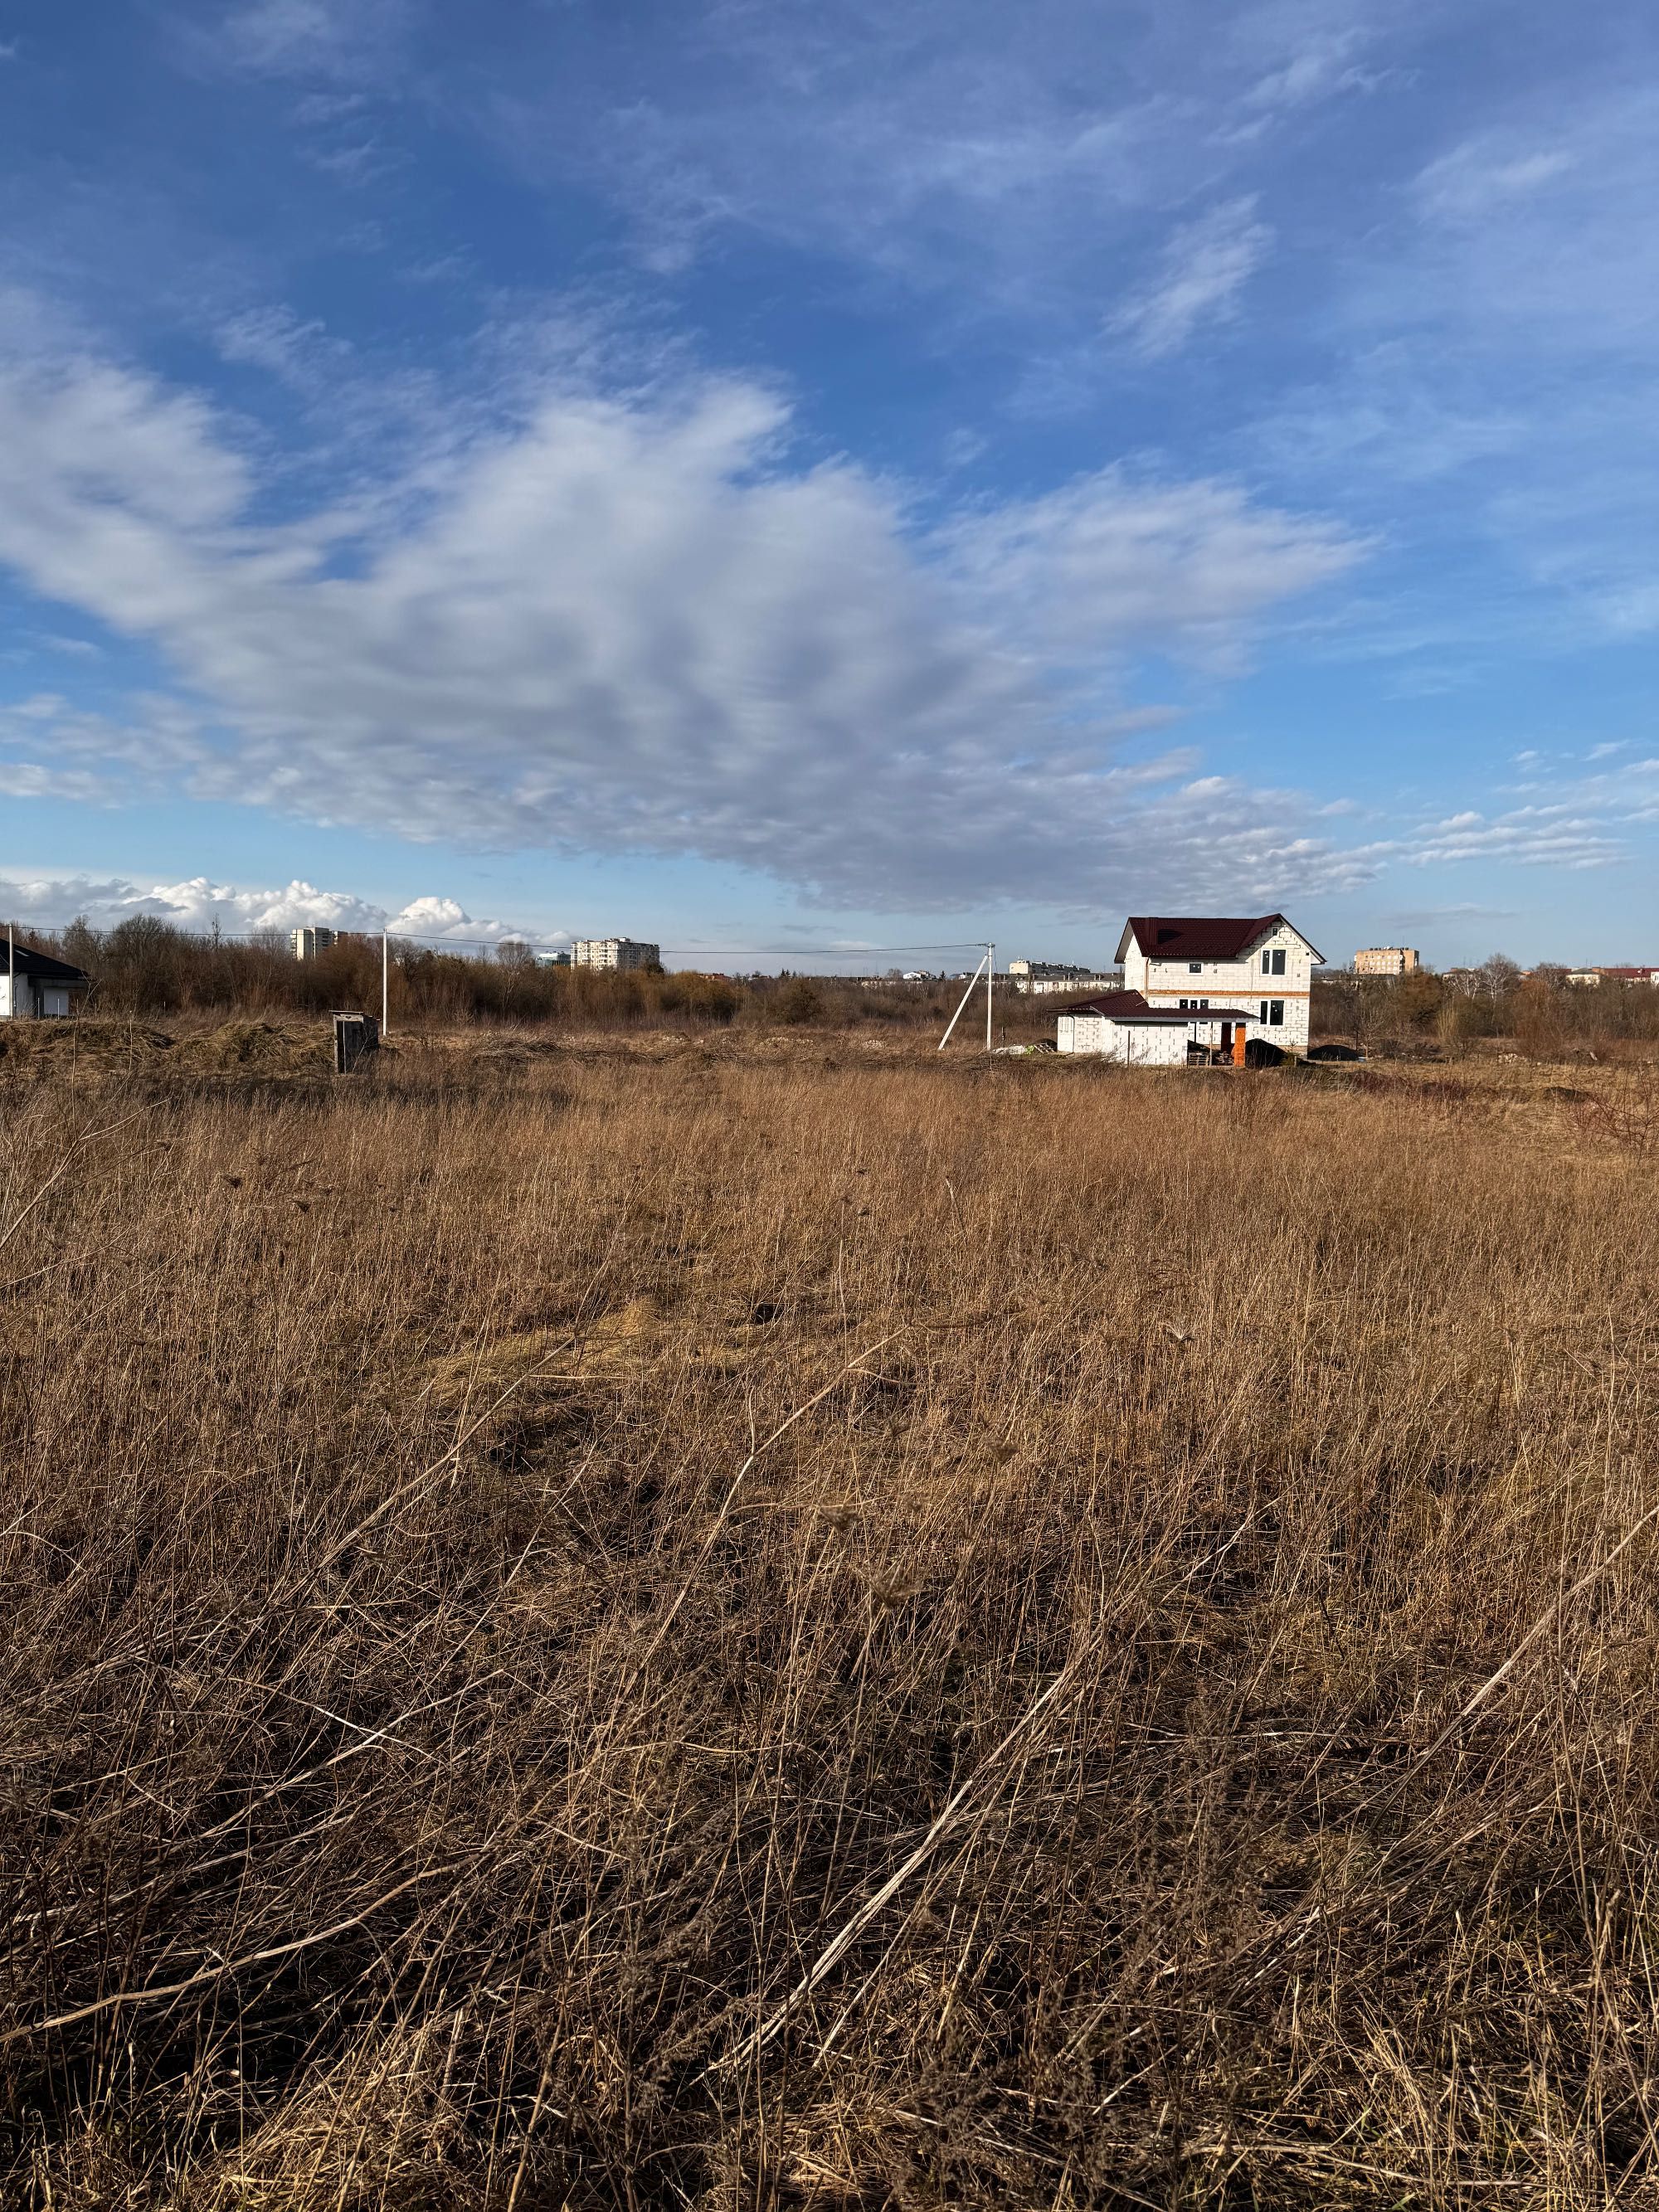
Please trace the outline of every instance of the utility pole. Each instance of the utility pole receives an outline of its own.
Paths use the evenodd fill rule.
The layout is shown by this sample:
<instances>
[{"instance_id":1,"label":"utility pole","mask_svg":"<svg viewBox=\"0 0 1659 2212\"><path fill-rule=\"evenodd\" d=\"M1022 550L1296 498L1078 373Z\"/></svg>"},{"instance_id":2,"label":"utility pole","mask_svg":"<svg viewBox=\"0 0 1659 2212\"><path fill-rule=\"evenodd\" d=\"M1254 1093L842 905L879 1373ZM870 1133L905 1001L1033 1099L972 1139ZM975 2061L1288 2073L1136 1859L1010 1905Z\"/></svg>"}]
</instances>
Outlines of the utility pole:
<instances>
[{"instance_id":1,"label":"utility pole","mask_svg":"<svg viewBox=\"0 0 1659 2212\"><path fill-rule=\"evenodd\" d=\"M8 975L7 1012L9 1017L16 1017L15 981L15 967L14 923L8 921Z\"/></svg>"},{"instance_id":2,"label":"utility pole","mask_svg":"<svg viewBox=\"0 0 1659 2212\"><path fill-rule=\"evenodd\" d=\"M389 963L387 933L383 928L382 936L382 1000L381 1036L385 1036L388 1028L389 998Z\"/></svg>"},{"instance_id":3,"label":"utility pole","mask_svg":"<svg viewBox=\"0 0 1659 2212\"><path fill-rule=\"evenodd\" d=\"M985 970L987 980L987 1050L991 1049L991 978L994 969L994 945L988 945L971 977L938 1048L939 1052L943 1051L976 988L981 970Z\"/></svg>"}]
</instances>

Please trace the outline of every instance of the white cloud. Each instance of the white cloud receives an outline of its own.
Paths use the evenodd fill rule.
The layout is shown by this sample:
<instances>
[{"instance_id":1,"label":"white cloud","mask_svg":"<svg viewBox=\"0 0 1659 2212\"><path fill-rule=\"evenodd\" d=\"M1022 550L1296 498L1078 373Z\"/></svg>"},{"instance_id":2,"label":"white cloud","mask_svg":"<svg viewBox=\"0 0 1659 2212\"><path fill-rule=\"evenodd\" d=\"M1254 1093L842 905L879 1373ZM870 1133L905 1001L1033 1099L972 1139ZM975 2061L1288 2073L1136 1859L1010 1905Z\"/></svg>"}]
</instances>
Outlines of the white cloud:
<instances>
[{"instance_id":1,"label":"white cloud","mask_svg":"<svg viewBox=\"0 0 1659 2212\"><path fill-rule=\"evenodd\" d=\"M395 912L350 894L324 890L297 878L281 890L240 887L200 876L176 882L143 883L125 877L94 878L84 874L58 877L0 876L0 901L8 918L43 929L59 928L77 917L105 929L136 915L151 916L190 931L210 931L216 926L233 935L313 925L376 934L381 931L434 943L488 944L508 936L531 934L537 942L568 942L568 933L525 933L501 922L473 917L453 898L434 895L419 896Z\"/></svg>"},{"instance_id":2,"label":"white cloud","mask_svg":"<svg viewBox=\"0 0 1659 2212\"><path fill-rule=\"evenodd\" d=\"M258 368L303 392L318 392L325 369L337 368L349 349L328 338L325 325L318 319L302 321L287 307L269 306L244 310L225 319L218 327L217 342L220 353L228 362Z\"/></svg>"},{"instance_id":3,"label":"white cloud","mask_svg":"<svg viewBox=\"0 0 1659 2212\"><path fill-rule=\"evenodd\" d=\"M1431 866L1478 860L1589 870L1624 862L1632 857L1631 830L1659 822L1659 759L1636 759L1618 766L1567 775L1537 773L1512 787L1510 794L1525 802L1494 814L1472 809L1425 822L1389 849L1410 864ZM1534 750L1515 755L1517 764L1532 769L1544 757ZM1611 749L1601 745L1589 757L1604 761Z\"/></svg>"},{"instance_id":4,"label":"white cloud","mask_svg":"<svg viewBox=\"0 0 1659 2212\"><path fill-rule=\"evenodd\" d=\"M1386 22L1362 0L1267 0L1267 4L1246 9L1227 26L1228 43L1241 62L1265 62L1243 94L1239 105L1248 118L1240 132L1259 134L1281 117L1332 98L1370 94L1410 82L1410 70L1370 58L1386 36L1397 49L1423 12L1407 0L1395 0Z\"/></svg>"},{"instance_id":5,"label":"white cloud","mask_svg":"<svg viewBox=\"0 0 1659 2212\"><path fill-rule=\"evenodd\" d=\"M1346 39L1310 47L1258 79L1245 95L1243 106L1263 116L1304 106L1338 93L1368 94L1406 81L1404 73L1395 70L1370 71L1353 64L1349 58L1359 42L1357 39Z\"/></svg>"},{"instance_id":6,"label":"white cloud","mask_svg":"<svg viewBox=\"0 0 1659 2212\"><path fill-rule=\"evenodd\" d=\"M1097 663L1103 649L1171 649L1218 667L1232 666L1254 621L1276 605L1340 575L1362 550L1352 536L1333 526L1255 506L1237 486L1206 482L1176 484L1141 482L1121 470L1080 478L1054 494L963 517L939 533L957 577L973 592L986 623L1012 623L1030 645L1061 666Z\"/></svg>"},{"instance_id":7,"label":"white cloud","mask_svg":"<svg viewBox=\"0 0 1659 2212\"><path fill-rule=\"evenodd\" d=\"M408 0L246 0L246 4L231 8L210 33L195 33L193 39L224 64L254 74L352 76L396 49L406 28L410 10Z\"/></svg>"},{"instance_id":8,"label":"white cloud","mask_svg":"<svg viewBox=\"0 0 1659 2212\"><path fill-rule=\"evenodd\" d=\"M1506 204L1528 196L1572 170L1577 158L1570 149L1559 146L1522 152L1506 149L1500 141L1488 138L1464 143L1432 162L1417 179L1417 196L1425 212L1437 218L1459 222L1483 219Z\"/></svg>"},{"instance_id":9,"label":"white cloud","mask_svg":"<svg viewBox=\"0 0 1659 2212\"><path fill-rule=\"evenodd\" d=\"M1592 817L1571 817L1553 809L1523 808L1492 818L1468 811L1425 826L1402 846L1401 857L1418 866L1490 860L1583 870L1604 866L1626 858L1627 848L1612 823Z\"/></svg>"},{"instance_id":10,"label":"white cloud","mask_svg":"<svg viewBox=\"0 0 1659 2212\"><path fill-rule=\"evenodd\" d=\"M1224 202L1176 231L1164 250L1158 272L1146 289L1127 302L1111 319L1109 327L1127 337L1137 351L1151 360L1183 349L1201 325L1225 322L1237 314L1242 291L1269 252L1274 234L1268 226L1256 219L1257 198L1250 194Z\"/></svg>"},{"instance_id":11,"label":"white cloud","mask_svg":"<svg viewBox=\"0 0 1659 2212\"><path fill-rule=\"evenodd\" d=\"M66 769L60 763L23 760L0 762L0 797L25 799L36 799L70 801L88 806L106 802L112 794L108 781L91 772Z\"/></svg>"},{"instance_id":12,"label":"white cloud","mask_svg":"<svg viewBox=\"0 0 1659 2212\"><path fill-rule=\"evenodd\" d=\"M1635 70L1613 75L1593 61L1586 71L1482 104L1491 119L1472 134L1462 108L1458 135L1394 196L1395 207L1351 243L1317 326L1334 342L1326 381L1285 394L1260 428L1258 447L1279 482L1316 501L1339 484L1347 513L1388 514L1393 543L1440 570L1440 601L1464 650L1485 643L1534 653L1659 630L1659 563L1654 560L1650 474L1632 460L1651 449L1659 422L1650 369L1659 337L1659 236L1632 215L1659 195L1659 92Z\"/></svg>"},{"instance_id":13,"label":"white cloud","mask_svg":"<svg viewBox=\"0 0 1659 2212\"><path fill-rule=\"evenodd\" d=\"M936 332L991 316L1081 331L1087 306L1120 288L1126 255L1139 256L1158 213L1239 192L1238 170L1320 99L1393 80L1387 67L1361 68L1361 55L1399 42L1422 0L1396 0L1385 25L1358 0L1313 0L1218 9L1205 0L1163 0L1156 9L1079 8L1076 0L714 0L678 12L684 45L583 37L574 69L567 9L524 11L530 24L510 83L466 94L474 127L532 180L581 179L633 218L639 256L653 272L675 273L711 243L766 235L929 295Z\"/></svg>"},{"instance_id":14,"label":"white cloud","mask_svg":"<svg viewBox=\"0 0 1659 2212\"><path fill-rule=\"evenodd\" d=\"M781 400L749 382L715 380L625 399L547 389L519 420L439 445L351 505L274 524L253 521L261 488L231 428L194 400L103 364L61 361L0 372L0 553L34 588L161 650L179 678L177 693L144 702L128 726L49 702L0 721L0 744L41 761L43 740L91 773L429 839L697 855L756 868L825 896L923 908L981 896L1121 903L1127 870L1167 891L1230 880L1257 896L1353 878L1352 861L1297 829L1311 813L1294 795L1192 785L1187 759L1128 766L1119 741L1160 718L1123 705L1125 676L1146 653L1212 665L1237 664L1254 626L1288 599L1343 574L1362 549L1328 522L1258 507L1235 486L1147 483L1116 471L1084 478L1047 498L917 526L895 492L848 462L797 463Z\"/></svg>"}]
</instances>

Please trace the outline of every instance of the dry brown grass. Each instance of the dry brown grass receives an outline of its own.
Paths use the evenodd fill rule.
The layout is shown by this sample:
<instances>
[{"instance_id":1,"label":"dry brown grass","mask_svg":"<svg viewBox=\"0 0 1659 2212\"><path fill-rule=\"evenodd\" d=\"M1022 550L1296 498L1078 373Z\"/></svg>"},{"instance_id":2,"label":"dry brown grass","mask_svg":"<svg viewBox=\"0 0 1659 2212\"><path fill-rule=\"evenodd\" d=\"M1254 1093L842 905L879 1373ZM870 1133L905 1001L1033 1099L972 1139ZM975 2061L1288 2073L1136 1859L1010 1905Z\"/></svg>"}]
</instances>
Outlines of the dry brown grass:
<instances>
[{"instance_id":1,"label":"dry brown grass","mask_svg":"<svg viewBox=\"0 0 1659 2212\"><path fill-rule=\"evenodd\" d=\"M1650 1103L1483 1091L975 1062L823 1064L532 1052L483 1067L415 1049L350 1085L173 1067L97 1084L6 1080L0 1170L3 1600L0 2201L41 2208L328 2208L985 2205L1638 2207L1659 2202L1659 2038L1654 2014L1659 1228Z\"/></svg>"}]
</instances>

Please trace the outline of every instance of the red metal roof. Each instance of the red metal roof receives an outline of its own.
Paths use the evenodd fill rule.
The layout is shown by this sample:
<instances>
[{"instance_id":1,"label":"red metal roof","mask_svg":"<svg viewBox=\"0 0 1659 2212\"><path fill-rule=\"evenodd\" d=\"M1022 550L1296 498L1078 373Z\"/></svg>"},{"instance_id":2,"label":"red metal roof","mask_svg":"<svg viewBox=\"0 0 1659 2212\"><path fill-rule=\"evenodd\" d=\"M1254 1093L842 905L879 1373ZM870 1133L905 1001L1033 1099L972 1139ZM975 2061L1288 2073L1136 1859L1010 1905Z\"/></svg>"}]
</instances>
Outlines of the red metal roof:
<instances>
[{"instance_id":1,"label":"red metal roof","mask_svg":"<svg viewBox=\"0 0 1659 2212\"><path fill-rule=\"evenodd\" d=\"M1152 1006L1140 993L1122 990L1073 1002L1056 1010L1059 1014L1093 1013L1120 1022L1173 1024L1220 1020L1248 1021L1260 1018L1246 1011L1232 1007L1169 1008Z\"/></svg>"},{"instance_id":2,"label":"red metal roof","mask_svg":"<svg viewBox=\"0 0 1659 2212\"><path fill-rule=\"evenodd\" d=\"M1279 926L1295 928L1280 912L1257 917L1129 917L1119 946L1120 958L1130 935L1148 958L1232 960L1242 957L1254 944Z\"/></svg>"}]
</instances>

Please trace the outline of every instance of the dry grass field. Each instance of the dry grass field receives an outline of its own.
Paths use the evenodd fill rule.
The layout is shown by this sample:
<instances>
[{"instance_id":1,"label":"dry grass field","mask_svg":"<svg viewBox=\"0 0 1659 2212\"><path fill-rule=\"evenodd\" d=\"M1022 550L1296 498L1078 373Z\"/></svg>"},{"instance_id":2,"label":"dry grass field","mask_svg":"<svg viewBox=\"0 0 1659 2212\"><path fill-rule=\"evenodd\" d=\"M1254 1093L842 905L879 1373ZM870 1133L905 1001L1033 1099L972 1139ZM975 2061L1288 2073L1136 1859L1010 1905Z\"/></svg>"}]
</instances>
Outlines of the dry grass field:
<instances>
[{"instance_id":1,"label":"dry grass field","mask_svg":"<svg viewBox=\"0 0 1659 2212\"><path fill-rule=\"evenodd\" d=\"M0 1068L0 2201L40 2212L825 2206L1637 2208L1658 2204L1659 1121L1651 1075L1502 1070L1482 1079L1167 1074L859 1051L820 1036L779 1048L406 1050L346 1084L240 1048Z\"/></svg>"}]
</instances>

